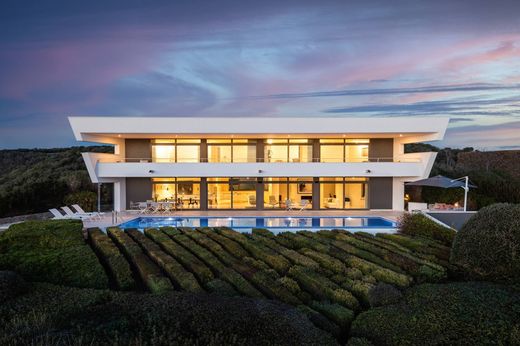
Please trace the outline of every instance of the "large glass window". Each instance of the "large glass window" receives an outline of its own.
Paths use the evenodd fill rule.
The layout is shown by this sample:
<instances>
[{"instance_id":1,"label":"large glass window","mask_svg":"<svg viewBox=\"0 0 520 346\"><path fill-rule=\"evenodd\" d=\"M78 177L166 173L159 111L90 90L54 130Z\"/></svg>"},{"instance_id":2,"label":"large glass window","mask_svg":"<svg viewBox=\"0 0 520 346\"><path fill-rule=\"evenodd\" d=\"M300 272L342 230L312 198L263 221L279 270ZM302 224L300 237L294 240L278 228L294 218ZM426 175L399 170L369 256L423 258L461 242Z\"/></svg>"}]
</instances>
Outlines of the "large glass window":
<instances>
[{"instance_id":1,"label":"large glass window","mask_svg":"<svg viewBox=\"0 0 520 346\"><path fill-rule=\"evenodd\" d=\"M152 141L152 158L153 162L177 162L181 163L186 162L200 162L200 139L158 139Z\"/></svg>"},{"instance_id":2,"label":"large glass window","mask_svg":"<svg viewBox=\"0 0 520 346\"><path fill-rule=\"evenodd\" d=\"M307 139L267 139L264 148L264 158L266 162L312 162L312 146Z\"/></svg>"},{"instance_id":3,"label":"large glass window","mask_svg":"<svg viewBox=\"0 0 520 346\"><path fill-rule=\"evenodd\" d=\"M256 178L208 178L208 209L256 209L256 187L257 182Z\"/></svg>"},{"instance_id":4,"label":"large glass window","mask_svg":"<svg viewBox=\"0 0 520 346\"><path fill-rule=\"evenodd\" d=\"M321 162L364 162L368 161L368 155L369 139L320 139L320 154Z\"/></svg>"},{"instance_id":5,"label":"large glass window","mask_svg":"<svg viewBox=\"0 0 520 346\"><path fill-rule=\"evenodd\" d=\"M153 197L156 202L176 202L176 207L181 208L200 209L200 178L153 178L152 181Z\"/></svg>"},{"instance_id":6,"label":"large glass window","mask_svg":"<svg viewBox=\"0 0 520 346\"><path fill-rule=\"evenodd\" d=\"M256 140L240 139L227 140L225 139L208 139L208 162L256 162Z\"/></svg>"},{"instance_id":7,"label":"large glass window","mask_svg":"<svg viewBox=\"0 0 520 346\"><path fill-rule=\"evenodd\" d=\"M312 187L313 185L312 178L264 178L264 209L274 209L287 208L290 204L292 208L298 209L302 207L308 209L312 209Z\"/></svg>"},{"instance_id":8,"label":"large glass window","mask_svg":"<svg viewBox=\"0 0 520 346\"><path fill-rule=\"evenodd\" d=\"M325 209L365 209L368 205L368 201L367 197L368 193L368 179L362 178L324 177L326 178L320 178L320 208Z\"/></svg>"}]
</instances>

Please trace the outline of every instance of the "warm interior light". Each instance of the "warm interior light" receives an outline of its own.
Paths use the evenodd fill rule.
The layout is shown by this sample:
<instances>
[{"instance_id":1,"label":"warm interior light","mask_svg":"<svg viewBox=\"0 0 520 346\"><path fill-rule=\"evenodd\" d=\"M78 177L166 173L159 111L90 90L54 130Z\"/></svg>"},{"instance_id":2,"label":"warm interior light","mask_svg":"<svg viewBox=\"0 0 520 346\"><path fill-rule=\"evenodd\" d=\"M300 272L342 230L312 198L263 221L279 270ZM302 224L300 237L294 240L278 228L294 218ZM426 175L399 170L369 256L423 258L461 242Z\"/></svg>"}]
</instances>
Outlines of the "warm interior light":
<instances>
[{"instance_id":1,"label":"warm interior light","mask_svg":"<svg viewBox=\"0 0 520 346\"><path fill-rule=\"evenodd\" d=\"M401 134L399 134L399 137L403 137L403 135Z\"/></svg>"},{"instance_id":2,"label":"warm interior light","mask_svg":"<svg viewBox=\"0 0 520 346\"><path fill-rule=\"evenodd\" d=\"M267 142L268 144L272 144L273 143L273 139L268 139Z\"/></svg>"}]
</instances>

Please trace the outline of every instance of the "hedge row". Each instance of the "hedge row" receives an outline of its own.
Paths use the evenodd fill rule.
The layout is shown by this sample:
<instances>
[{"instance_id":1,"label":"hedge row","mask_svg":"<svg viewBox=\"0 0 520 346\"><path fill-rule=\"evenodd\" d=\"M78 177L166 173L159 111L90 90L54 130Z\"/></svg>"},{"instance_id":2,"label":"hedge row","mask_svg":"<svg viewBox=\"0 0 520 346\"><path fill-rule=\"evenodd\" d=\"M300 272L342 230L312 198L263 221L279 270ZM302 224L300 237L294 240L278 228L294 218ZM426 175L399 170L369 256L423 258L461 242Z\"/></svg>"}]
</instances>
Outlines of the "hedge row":
<instances>
[{"instance_id":1,"label":"hedge row","mask_svg":"<svg viewBox=\"0 0 520 346\"><path fill-rule=\"evenodd\" d=\"M304 289L310 293L315 299L326 300L330 300L346 307L352 310L355 310L359 308L359 303L355 297L348 291L342 288L332 281L310 269L297 265L291 267L288 274L292 278Z\"/></svg>"},{"instance_id":2,"label":"hedge row","mask_svg":"<svg viewBox=\"0 0 520 346\"><path fill-rule=\"evenodd\" d=\"M244 235L240 233L234 231L230 229L223 228L219 228L215 230L220 234L229 238L230 239L235 241L241 245L255 258L263 261L280 274L285 275L289 269L291 265L289 261L284 257L271 249L257 242L253 241Z\"/></svg>"},{"instance_id":3,"label":"hedge row","mask_svg":"<svg viewBox=\"0 0 520 346\"><path fill-rule=\"evenodd\" d=\"M372 253L378 256L382 259L399 267L412 275L421 282L426 281L435 282L446 278L447 274L445 268L435 263L414 256L406 253L401 253L390 251L386 249L358 239L348 232L340 230L336 230L332 231L320 231L318 235L326 237L332 237L335 239Z\"/></svg>"},{"instance_id":4,"label":"hedge row","mask_svg":"<svg viewBox=\"0 0 520 346\"><path fill-rule=\"evenodd\" d=\"M236 257L240 259L251 255L240 245L234 241L229 239L226 237L222 236L216 232L214 228L199 228L198 230L221 245L225 249L231 254Z\"/></svg>"},{"instance_id":5,"label":"hedge row","mask_svg":"<svg viewBox=\"0 0 520 346\"><path fill-rule=\"evenodd\" d=\"M123 231L117 227L107 227L107 233L112 240L116 243L123 252L138 274L143 283L150 292L155 293L160 293L173 290L173 287L169 279L163 275L159 267L150 260L143 252L138 244L134 241Z\"/></svg>"},{"instance_id":6,"label":"hedge row","mask_svg":"<svg viewBox=\"0 0 520 346\"><path fill-rule=\"evenodd\" d=\"M74 287L93 288L109 288L108 278L103 267L90 246L86 243L82 233L82 222L78 220L46 220L44 221L28 221L10 226L8 230L0 233L0 270L12 270L22 275L26 280L33 281L46 282Z\"/></svg>"},{"instance_id":7,"label":"hedge row","mask_svg":"<svg viewBox=\"0 0 520 346\"><path fill-rule=\"evenodd\" d=\"M223 279L233 286L237 291L246 296L256 298L261 298L265 296L255 288L245 279L241 275L231 268L230 268L225 265L209 251L199 245L187 235L183 234L177 230L168 229L164 229L163 232L180 245L191 251L218 275L222 279Z\"/></svg>"},{"instance_id":8,"label":"hedge row","mask_svg":"<svg viewBox=\"0 0 520 346\"><path fill-rule=\"evenodd\" d=\"M128 262L111 239L103 232L98 228L91 228L87 230L89 239L92 246L99 255L101 261L104 262L117 289L122 290L131 290L135 288L136 284L133 278L130 266Z\"/></svg>"},{"instance_id":9,"label":"hedge row","mask_svg":"<svg viewBox=\"0 0 520 346\"><path fill-rule=\"evenodd\" d=\"M173 257L198 279L203 285L205 285L215 278L212 272L205 264L189 251L172 240L166 234L159 230L155 229L147 229L143 232L155 242L169 255Z\"/></svg>"},{"instance_id":10,"label":"hedge row","mask_svg":"<svg viewBox=\"0 0 520 346\"><path fill-rule=\"evenodd\" d=\"M141 232L136 229L130 229L126 231L136 243L137 242L148 256L165 272L177 288L185 291L198 293L204 291L192 273L185 270L183 266L172 257L163 251L158 244L148 238Z\"/></svg>"},{"instance_id":11,"label":"hedge row","mask_svg":"<svg viewBox=\"0 0 520 346\"><path fill-rule=\"evenodd\" d=\"M301 234L283 233L277 237L277 241L284 239L294 244L307 245L319 253L327 254L340 260L348 267L358 269L364 274L373 276L375 279L401 287L408 287L413 279L409 276L396 272L372 262L353 255L346 250L341 248L344 243L339 241L335 242L330 242L325 238L309 235L317 238L312 238L312 239Z\"/></svg>"},{"instance_id":12,"label":"hedge row","mask_svg":"<svg viewBox=\"0 0 520 346\"><path fill-rule=\"evenodd\" d=\"M276 299L295 306L301 304L300 300L293 295L282 283L278 274L273 269L259 269L259 265L251 265L252 261L243 261L249 257L244 258L240 261L231 255L219 244L202 233L197 231L184 232L195 241L221 260L225 265L229 266L240 274L250 282L267 297L272 299Z\"/></svg>"}]
</instances>

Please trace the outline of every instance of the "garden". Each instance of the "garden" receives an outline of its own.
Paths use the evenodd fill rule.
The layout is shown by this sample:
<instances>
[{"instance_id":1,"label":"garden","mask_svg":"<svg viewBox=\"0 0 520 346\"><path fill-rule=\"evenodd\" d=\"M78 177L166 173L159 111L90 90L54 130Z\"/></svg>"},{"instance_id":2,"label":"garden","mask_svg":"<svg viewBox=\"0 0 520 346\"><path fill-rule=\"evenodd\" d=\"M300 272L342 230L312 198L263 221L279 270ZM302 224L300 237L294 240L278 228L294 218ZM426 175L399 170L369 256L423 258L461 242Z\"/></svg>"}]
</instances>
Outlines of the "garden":
<instances>
[{"instance_id":1,"label":"garden","mask_svg":"<svg viewBox=\"0 0 520 346\"><path fill-rule=\"evenodd\" d=\"M0 344L112 344L159 345L174 344L307 345L324 344L375 345L520 344L520 205L498 204L483 208L458 232L443 227L419 214L406 214L401 218L399 233L373 235L361 232L353 233L339 229L274 234L265 229L255 229L248 235L226 228L179 228L167 227L145 230L109 228L104 232L96 228L84 230L80 221L34 221L13 225L0 236Z\"/></svg>"}]
</instances>

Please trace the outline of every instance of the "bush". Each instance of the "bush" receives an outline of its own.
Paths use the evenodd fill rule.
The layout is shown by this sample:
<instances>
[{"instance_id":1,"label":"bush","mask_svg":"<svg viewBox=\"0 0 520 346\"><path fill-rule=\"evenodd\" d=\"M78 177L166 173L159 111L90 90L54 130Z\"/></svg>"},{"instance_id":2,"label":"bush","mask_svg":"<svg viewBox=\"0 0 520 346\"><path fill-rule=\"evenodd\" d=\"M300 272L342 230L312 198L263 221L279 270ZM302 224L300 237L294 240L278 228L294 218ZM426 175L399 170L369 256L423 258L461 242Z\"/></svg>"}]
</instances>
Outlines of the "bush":
<instances>
[{"instance_id":1,"label":"bush","mask_svg":"<svg viewBox=\"0 0 520 346\"><path fill-rule=\"evenodd\" d=\"M373 307L383 306L397 303L402 297L402 293L398 289L391 285L384 283L379 283L372 287L368 292L368 298L370 306Z\"/></svg>"},{"instance_id":2,"label":"bush","mask_svg":"<svg viewBox=\"0 0 520 346\"><path fill-rule=\"evenodd\" d=\"M68 205L78 204L84 211L89 212L96 210L97 198L97 194L91 191L81 191L70 194L65 197L63 202Z\"/></svg>"},{"instance_id":3,"label":"bush","mask_svg":"<svg viewBox=\"0 0 520 346\"><path fill-rule=\"evenodd\" d=\"M128 262L110 238L98 228L90 228L88 231L88 237L92 246L97 252L100 259L106 266L115 287L120 290L130 290L135 288L135 282L133 278L130 266Z\"/></svg>"},{"instance_id":4,"label":"bush","mask_svg":"<svg viewBox=\"0 0 520 346\"><path fill-rule=\"evenodd\" d=\"M230 298L211 295L202 295L173 292L161 295L114 292L103 290L77 289L38 283L28 294L15 298L8 303L0 305L0 315L2 319L0 326L0 344L7 345L195 345L336 345L332 336L317 328L299 311L286 305L271 301L250 299L241 297Z\"/></svg>"},{"instance_id":5,"label":"bush","mask_svg":"<svg viewBox=\"0 0 520 346\"><path fill-rule=\"evenodd\" d=\"M0 234L0 270L12 270L18 273L28 280L52 283L77 287L102 288L108 288L108 278L96 255L88 245L83 238L81 221L75 220L46 220L44 221L30 221L13 225L6 231Z\"/></svg>"},{"instance_id":6,"label":"bush","mask_svg":"<svg viewBox=\"0 0 520 346\"><path fill-rule=\"evenodd\" d=\"M4 304L4 303L13 298L17 296L26 292L28 288L28 286L24 279L14 272L10 271L0 271L0 303Z\"/></svg>"},{"instance_id":7,"label":"bush","mask_svg":"<svg viewBox=\"0 0 520 346\"><path fill-rule=\"evenodd\" d=\"M360 314L353 322L350 336L367 338L373 343L379 345L421 345L426 343L432 345L514 345L520 325L520 296L517 291L508 287L489 283L466 282L444 284L425 284L409 289L405 294L403 299L397 304L374 308Z\"/></svg>"},{"instance_id":8,"label":"bush","mask_svg":"<svg viewBox=\"0 0 520 346\"><path fill-rule=\"evenodd\" d=\"M456 234L455 230L448 228L442 226L423 215L418 213L405 213L398 219L398 227L400 233L412 236L421 236L436 240L448 246L451 246Z\"/></svg>"},{"instance_id":9,"label":"bush","mask_svg":"<svg viewBox=\"0 0 520 346\"><path fill-rule=\"evenodd\" d=\"M450 261L464 269L469 277L494 281L507 281L520 283L520 204L495 204L480 210L477 214L470 218L458 233L454 242Z\"/></svg>"},{"instance_id":10,"label":"bush","mask_svg":"<svg viewBox=\"0 0 520 346\"><path fill-rule=\"evenodd\" d=\"M121 249L138 274L142 282L151 293L160 293L172 290L174 289L169 279L163 275L159 267L154 263L144 254L139 245L120 229L116 227L110 227L106 229L109 236Z\"/></svg>"}]
</instances>

